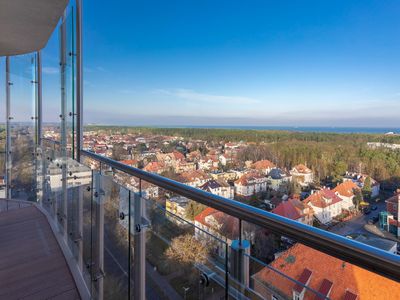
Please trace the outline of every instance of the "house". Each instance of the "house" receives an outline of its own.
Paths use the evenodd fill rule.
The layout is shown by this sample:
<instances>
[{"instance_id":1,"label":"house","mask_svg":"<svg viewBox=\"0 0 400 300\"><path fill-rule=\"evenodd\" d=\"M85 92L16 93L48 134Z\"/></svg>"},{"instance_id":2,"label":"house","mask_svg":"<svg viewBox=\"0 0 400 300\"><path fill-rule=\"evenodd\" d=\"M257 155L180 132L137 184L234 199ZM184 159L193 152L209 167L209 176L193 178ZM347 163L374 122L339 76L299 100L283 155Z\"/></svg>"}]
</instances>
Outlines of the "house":
<instances>
[{"instance_id":1,"label":"house","mask_svg":"<svg viewBox=\"0 0 400 300\"><path fill-rule=\"evenodd\" d=\"M207 207L206 209L199 214L194 218L195 224L195 235L198 240L202 241L207 242L214 247L214 252L221 257L225 257L226 244L230 245L232 241L238 238L239 234L239 220L232 216L219 211L211 207ZM225 241L221 242L220 240Z\"/></svg>"},{"instance_id":2,"label":"house","mask_svg":"<svg viewBox=\"0 0 400 300\"><path fill-rule=\"evenodd\" d=\"M265 174L266 175L273 169L276 167L275 164L268 160L260 160L251 165L251 168L255 169Z\"/></svg>"},{"instance_id":3,"label":"house","mask_svg":"<svg viewBox=\"0 0 400 300\"><path fill-rule=\"evenodd\" d=\"M361 234L355 238L353 239L355 240L362 243L369 245L373 247L381 249L388 252L392 254L397 254L397 242L395 241L390 240L382 238L372 235L367 235Z\"/></svg>"},{"instance_id":4,"label":"house","mask_svg":"<svg viewBox=\"0 0 400 300\"><path fill-rule=\"evenodd\" d=\"M148 172L160 174L166 170L166 166L161 162L150 162L142 169Z\"/></svg>"},{"instance_id":5,"label":"house","mask_svg":"<svg viewBox=\"0 0 400 300\"><path fill-rule=\"evenodd\" d=\"M252 172L246 173L242 175L239 179L234 182L235 190L235 191L238 196L247 197L263 192L267 191L267 178L259 173L260 172L253 171Z\"/></svg>"},{"instance_id":6,"label":"house","mask_svg":"<svg viewBox=\"0 0 400 300\"><path fill-rule=\"evenodd\" d=\"M371 186L371 197L374 198L379 196L380 192L380 183L374 179L367 175L359 173L353 172L346 172L346 174L343 179L344 183L346 181L351 181L358 185L361 189L364 187L365 181L368 177L370 178Z\"/></svg>"},{"instance_id":7,"label":"house","mask_svg":"<svg viewBox=\"0 0 400 300\"><path fill-rule=\"evenodd\" d=\"M286 191L288 190L288 186L291 180L292 180L292 176L288 173L278 168L274 168L268 173L267 178L267 182L268 188L269 188L275 191Z\"/></svg>"},{"instance_id":8,"label":"house","mask_svg":"<svg viewBox=\"0 0 400 300\"><path fill-rule=\"evenodd\" d=\"M179 181L193 187L198 187L204 184L208 181L210 180L210 176L204 172L200 170L193 170L195 171L191 171L180 173L178 181Z\"/></svg>"},{"instance_id":9,"label":"house","mask_svg":"<svg viewBox=\"0 0 400 300\"><path fill-rule=\"evenodd\" d=\"M291 176L292 174L293 179L297 181L301 186L308 186L309 184L313 183L314 179L314 176L313 171L304 165L303 164L299 164L294 167L290 171Z\"/></svg>"},{"instance_id":10,"label":"house","mask_svg":"<svg viewBox=\"0 0 400 300\"><path fill-rule=\"evenodd\" d=\"M278 215L300 222L304 224L312 226L313 222L313 211L311 207L298 199L290 198L289 200L283 201L271 211Z\"/></svg>"},{"instance_id":11,"label":"house","mask_svg":"<svg viewBox=\"0 0 400 300\"><path fill-rule=\"evenodd\" d=\"M234 187L228 184L227 182L219 180L215 180L213 179L200 186L200 190L201 189L208 192L225 198L232 199L234 198Z\"/></svg>"},{"instance_id":12,"label":"house","mask_svg":"<svg viewBox=\"0 0 400 300\"><path fill-rule=\"evenodd\" d=\"M300 300L323 299L327 297L330 299L349 300L400 299L400 289L397 282L391 280L359 267L323 253L299 243L298 243L282 254L268 266L252 276L254 284L254 290L258 293L265 299L287 299ZM322 295L316 295L315 291L319 292ZM278 275L285 274L285 276Z\"/></svg>"},{"instance_id":13,"label":"house","mask_svg":"<svg viewBox=\"0 0 400 300\"><path fill-rule=\"evenodd\" d=\"M314 216L323 224L327 224L331 222L333 218L337 216L342 213L342 209L345 207L344 202L339 196L337 196L335 192L329 189L325 188L315 192L303 201L304 203L309 205L314 211Z\"/></svg>"},{"instance_id":14,"label":"house","mask_svg":"<svg viewBox=\"0 0 400 300\"><path fill-rule=\"evenodd\" d=\"M216 180L221 180L229 182L233 181L239 178L238 175L238 173L234 171L229 171L225 172L218 172L210 173L211 177Z\"/></svg>"},{"instance_id":15,"label":"house","mask_svg":"<svg viewBox=\"0 0 400 300\"><path fill-rule=\"evenodd\" d=\"M164 163L165 166L168 167L175 167L177 163L185 161L185 157L181 152L177 151L172 151L174 152L163 154L165 153L157 153L156 156L158 161Z\"/></svg>"},{"instance_id":16,"label":"house","mask_svg":"<svg viewBox=\"0 0 400 300\"><path fill-rule=\"evenodd\" d=\"M333 190L337 196L339 196L343 201L343 208L347 210L353 209L354 205L353 200L355 196L355 190L361 190L359 186L354 182L350 180L348 180L336 186Z\"/></svg>"},{"instance_id":17,"label":"house","mask_svg":"<svg viewBox=\"0 0 400 300\"><path fill-rule=\"evenodd\" d=\"M400 214L400 191L398 190L397 189L397 194L392 197L386 200L386 211L380 213L380 221L379 219L381 229L393 233L395 236L400 237L400 222L399 218Z\"/></svg>"},{"instance_id":18,"label":"house","mask_svg":"<svg viewBox=\"0 0 400 300\"><path fill-rule=\"evenodd\" d=\"M119 161L121 163L134 167L138 167L138 161L133 159L127 159Z\"/></svg>"},{"instance_id":19,"label":"house","mask_svg":"<svg viewBox=\"0 0 400 300\"><path fill-rule=\"evenodd\" d=\"M175 197L167 198L165 203L167 212L166 215L168 219L180 225L183 223L179 221L179 218L186 220L186 211L190 200L188 198L181 196L177 196Z\"/></svg>"},{"instance_id":20,"label":"house","mask_svg":"<svg viewBox=\"0 0 400 300\"><path fill-rule=\"evenodd\" d=\"M193 171L197 169L197 167L196 163L192 162L180 161L176 163L175 168L175 173L179 174L185 172Z\"/></svg>"}]
</instances>

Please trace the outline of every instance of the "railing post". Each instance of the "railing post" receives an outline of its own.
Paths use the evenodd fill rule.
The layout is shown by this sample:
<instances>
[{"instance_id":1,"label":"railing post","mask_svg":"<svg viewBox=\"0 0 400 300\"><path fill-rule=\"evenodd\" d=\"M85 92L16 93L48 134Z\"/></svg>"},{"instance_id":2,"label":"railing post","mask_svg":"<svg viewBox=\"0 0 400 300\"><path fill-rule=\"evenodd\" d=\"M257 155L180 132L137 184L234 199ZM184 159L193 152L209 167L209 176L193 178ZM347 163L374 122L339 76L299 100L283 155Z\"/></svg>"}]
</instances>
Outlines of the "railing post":
<instances>
[{"instance_id":1,"label":"railing post","mask_svg":"<svg viewBox=\"0 0 400 300\"><path fill-rule=\"evenodd\" d=\"M42 111L42 58L41 51L38 51L36 55L37 55L37 66L36 73L37 91L36 98L37 96L36 103L36 146L41 146L42 144L42 118L43 120Z\"/></svg>"},{"instance_id":2,"label":"railing post","mask_svg":"<svg viewBox=\"0 0 400 300\"><path fill-rule=\"evenodd\" d=\"M102 185L103 178L101 172L102 167L100 164L100 175L96 176L94 193L95 212L96 214L95 221L96 219L95 230L96 249L95 247L96 254L95 271L93 275L94 276L94 280L97 285L96 291L98 292L97 297L98 300L103 300L104 290L104 280L103 276L104 268L104 197L102 189L103 183Z\"/></svg>"},{"instance_id":3,"label":"railing post","mask_svg":"<svg viewBox=\"0 0 400 300\"><path fill-rule=\"evenodd\" d=\"M62 194L61 198L62 204L62 210L63 214L62 218L63 228L63 233L66 243L68 243L68 202L67 204L68 198L67 182L68 178L67 171L68 173L67 154L67 121L66 117L67 113L66 92L66 49L66 12L65 10L61 20L60 50L61 82L61 148L60 155L62 172Z\"/></svg>"},{"instance_id":4,"label":"railing post","mask_svg":"<svg viewBox=\"0 0 400 300\"><path fill-rule=\"evenodd\" d=\"M83 146L83 62L82 39L82 0L76 0L76 65L76 92L76 104L77 112L76 141L76 157L78 162L81 162L81 150Z\"/></svg>"},{"instance_id":5,"label":"railing post","mask_svg":"<svg viewBox=\"0 0 400 300\"><path fill-rule=\"evenodd\" d=\"M146 296L145 294L146 262L145 256L146 246L145 244L146 240L145 231L142 227L144 218L145 205L144 201L142 197L142 182L139 178L139 194L135 193L134 206L134 221L136 233L134 237L134 262L133 260L134 268L134 299L141 300L145 300Z\"/></svg>"},{"instance_id":6,"label":"railing post","mask_svg":"<svg viewBox=\"0 0 400 300\"><path fill-rule=\"evenodd\" d=\"M37 200L42 206L43 204L44 178L44 169L42 157L42 118L43 120L42 111L42 60L41 51L37 51L36 56L36 61L37 65L36 70L36 110L35 114L36 128L35 152L36 166L36 176L42 180L40 182L36 181L37 196L39 196ZM37 149L40 148L40 151Z\"/></svg>"},{"instance_id":7,"label":"railing post","mask_svg":"<svg viewBox=\"0 0 400 300\"><path fill-rule=\"evenodd\" d=\"M11 119L10 96L11 96L10 85L12 84L10 81L10 59L7 55L6 60L6 96L6 198L11 200L11 162L11 139L10 132L11 126L10 121L11 123Z\"/></svg>"},{"instance_id":8,"label":"railing post","mask_svg":"<svg viewBox=\"0 0 400 300\"><path fill-rule=\"evenodd\" d=\"M82 0L77 0L76 3L76 82L76 89L77 87L76 96L76 100L77 116L76 120L77 124L76 129L76 158L78 162L82 162L81 154L81 150L83 146L83 63L82 40ZM78 202L78 226L81 236L83 235L83 193L80 192ZM78 261L81 271L82 269L83 243L80 241L78 246L79 252L79 261Z\"/></svg>"},{"instance_id":9,"label":"railing post","mask_svg":"<svg viewBox=\"0 0 400 300\"><path fill-rule=\"evenodd\" d=\"M250 242L246 240L243 240L243 230L242 221L243 220L239 219L238 230L238 240L232 241L231 246L230 259L231 257L231 271L232 275L240 284L240 288L237 289L243 296L245 289L249 287L249 264L250 246Z\"/></svg>"}]
</instances>

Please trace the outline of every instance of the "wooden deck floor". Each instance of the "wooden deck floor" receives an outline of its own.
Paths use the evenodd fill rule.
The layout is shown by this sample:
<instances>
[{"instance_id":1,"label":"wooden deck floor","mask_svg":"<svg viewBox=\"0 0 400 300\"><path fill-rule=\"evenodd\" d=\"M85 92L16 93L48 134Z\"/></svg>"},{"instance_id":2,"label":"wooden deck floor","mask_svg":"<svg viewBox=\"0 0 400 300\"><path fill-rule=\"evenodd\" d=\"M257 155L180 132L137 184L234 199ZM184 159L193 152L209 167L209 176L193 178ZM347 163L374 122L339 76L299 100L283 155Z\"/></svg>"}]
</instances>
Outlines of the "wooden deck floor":
<instances>
[{"instance_id":1,"label":"wooden deck floor","mask_svg":"<svg viewBox=\"0 0 400 300\"><path fill-rule=\"evenodd\" d=\"M0 213L0 299L5 299L9 300L16 299L80 299L73 279L61 250L45 217L36 207L31 206Z\"/></svg>"}]
</instances>

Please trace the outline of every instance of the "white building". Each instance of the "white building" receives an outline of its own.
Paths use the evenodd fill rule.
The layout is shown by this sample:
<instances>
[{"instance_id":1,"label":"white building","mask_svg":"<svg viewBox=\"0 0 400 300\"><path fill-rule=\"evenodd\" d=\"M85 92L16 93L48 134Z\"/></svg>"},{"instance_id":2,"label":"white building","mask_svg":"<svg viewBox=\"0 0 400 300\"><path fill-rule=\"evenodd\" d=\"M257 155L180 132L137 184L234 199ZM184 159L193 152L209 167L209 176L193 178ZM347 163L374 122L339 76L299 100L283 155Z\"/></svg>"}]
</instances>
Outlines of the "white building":
<instances>
[{"instance_id":1,"label":"white building","mask_svg":"<svg viewBox=\"0 0 400 300\"><path fill-rule=\"evenodd\" d=\"M211 180L200 186L200 190L201 189L208 192L225 198L232 199L234 198L234 187L223 181L219 180L220 181L215 180Z\"/></svg>"},{"instance_id":2,"label":"white building","mask_svg":"<svg viewBox=\"0 0 400 300\"><path fill-rule=\"evenodd\" d=\"M301 186L307 186L313 182L314 180L314 175L311 169L302 164L298 164L300 165L296 165L290 172L290 173L295 181L296 180Z\"/></svg>"},{"instance_id":3,"label":"white building","mask_svg":"<svg viewBox=\"0 0 400 300\"><path fill-rule=\"evenodd\" d=\"M313 209L314 213L314 217L315 217L323 224L329 224L333 218L341 214L345 206L344 201L331 190L327 189L323 189L315 192L306 199L305 198L304 203L309 205Z\"/></svg>"},{"instance_id":4,"label":"white building","mask_svg":"<svg viewBox=\"0 0 400 300\"><path fill-rule=\"evenodd\" d=\"M343 206L342 204L343 209L349 210L354 208L354 205L353 200L355 196L354 192L358 189L359 190L361 189L360 188L357 184L352 181L345 181L334 188L336 189L332 190L334 191L336 195L340 197L343 201Z\"/></svg>"},{"instance_id":5,"label":"white building","mask_svg":"<svg viewBox=\"0 0 400 300\"><path fill-rule=\"evenodd\" d=\"M368 177L370 178L371 186L371 197L374 198L379 196L380 192L380 183L374 179L367 175L353 172L346 172L346 174L344 178L343 179L344 183L346 181L351 181L358 185L361 189L364 187L365 181Z\"/></svg>"},{"instance_id":6,"label":"white building","mask_svg":"<svg viewBox=\"0 0 400 300\"><path fill-rule=\"evenodd\" d=\"M267 178L267 184L269 188L275 191L285 191L288 189L288 185L291 181L292 180L292 176L286 172L278 168L274 168L268 173Z\"/></svg>"},{"instance_id":7,"label":"white building","mask_svg":"<svg viewBox=\"0 0 400 300\"><path fill-rule=\"evenodd\" d=\"M234 183L236 195L246 197L256 194L267 191L267 178L259 173L257 172L251 172L243 175L237 180Z\"/></svg>"}]
</instances>

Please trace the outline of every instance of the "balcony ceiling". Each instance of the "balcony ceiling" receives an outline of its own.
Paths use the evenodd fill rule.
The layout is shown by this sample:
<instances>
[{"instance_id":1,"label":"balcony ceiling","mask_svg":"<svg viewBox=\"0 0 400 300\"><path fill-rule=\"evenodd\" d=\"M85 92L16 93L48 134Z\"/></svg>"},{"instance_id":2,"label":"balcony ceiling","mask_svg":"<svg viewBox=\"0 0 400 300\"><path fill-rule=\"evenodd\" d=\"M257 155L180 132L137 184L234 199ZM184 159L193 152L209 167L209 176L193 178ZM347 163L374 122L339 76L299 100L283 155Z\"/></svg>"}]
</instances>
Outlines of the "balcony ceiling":
<instances>
[{"instance_id":1,"label":"balcony ceiling","mask_svg":"<svg viewBox=\"0 0 400 300\"><path fill-rule=\"evenodd\" d=\"M69 0L0 0L0 56L8 56L22 54L36 51L42 49L46 44L58 22Z\"/></svg>"}]
</instances>

